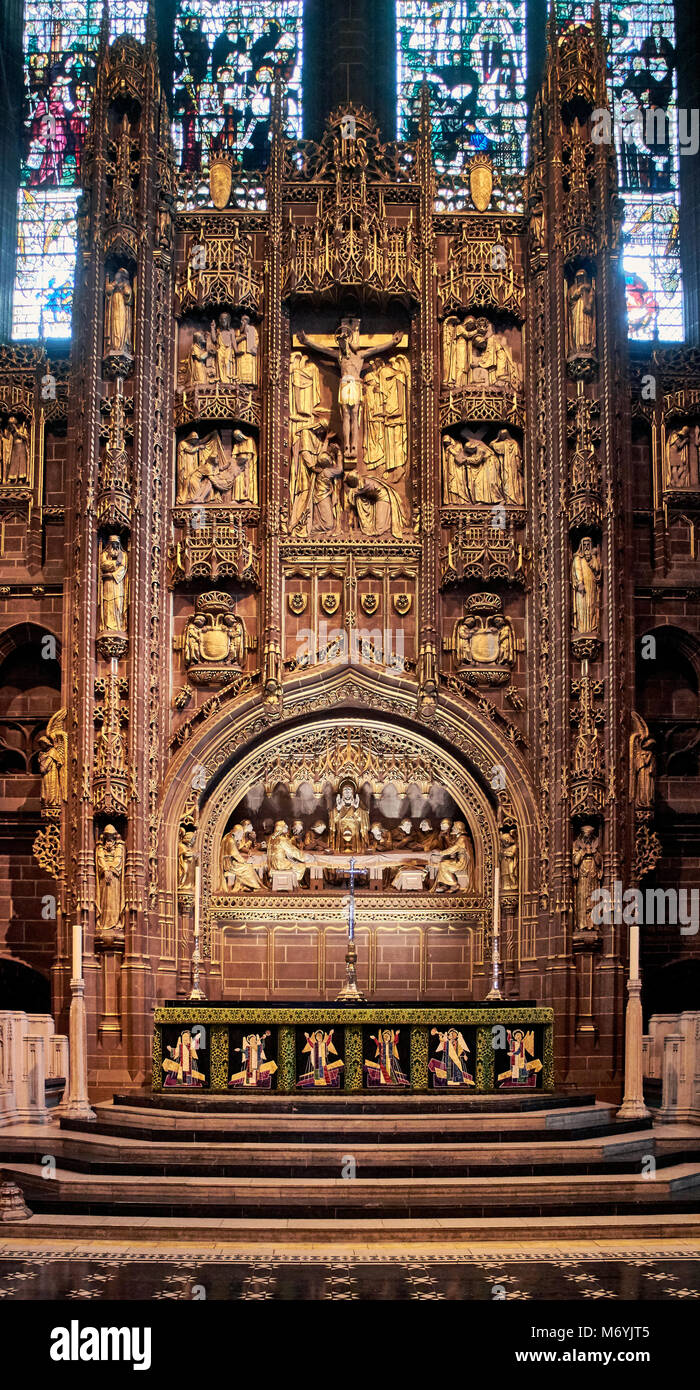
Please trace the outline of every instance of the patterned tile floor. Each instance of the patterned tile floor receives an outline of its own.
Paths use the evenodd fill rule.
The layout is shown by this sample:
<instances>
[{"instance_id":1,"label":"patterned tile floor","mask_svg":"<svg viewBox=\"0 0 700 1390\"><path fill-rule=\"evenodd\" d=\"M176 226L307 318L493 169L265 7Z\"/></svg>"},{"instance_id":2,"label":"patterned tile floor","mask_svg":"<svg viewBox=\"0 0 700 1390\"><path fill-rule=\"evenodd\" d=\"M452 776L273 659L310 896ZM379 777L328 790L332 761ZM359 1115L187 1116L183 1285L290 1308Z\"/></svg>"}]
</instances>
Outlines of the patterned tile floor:
<instances>
[{"instance_id":1,"label":"patterned tile floor","mask_svg":"<svg viewBox=\"0 0 700 1390\"><path fill-rule=\"evenodd\" d=\"M700 1299L700 1248L680 1243L611 1246L579 1243L567 1246L531 1246L402 1250L382 1247L348 1251L276 1249L264 1254L249 1248L202 1250L172 1244L161 1247L107 1246L96 1242L77 1244L26 1244L0 1241L0 1300L133 1300L388 1300L632 1300L641 1302Z\"/></svg>"}]
</instances>

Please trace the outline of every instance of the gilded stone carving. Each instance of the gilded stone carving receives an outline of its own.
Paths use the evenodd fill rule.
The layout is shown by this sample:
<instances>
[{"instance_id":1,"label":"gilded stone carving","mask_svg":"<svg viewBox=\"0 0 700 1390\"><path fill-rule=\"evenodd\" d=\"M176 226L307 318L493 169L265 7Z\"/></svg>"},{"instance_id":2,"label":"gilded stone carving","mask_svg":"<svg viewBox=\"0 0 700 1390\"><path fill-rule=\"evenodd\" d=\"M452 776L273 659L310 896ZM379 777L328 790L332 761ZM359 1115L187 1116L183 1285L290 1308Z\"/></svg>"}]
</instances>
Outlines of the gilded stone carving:
<instances>
[{"instance_id":1,"label":"gilded stone carving","mask_svg":"<svg viewBox=\"0 0 700 1390\"><path fill-rule=\"evenodd\" d=\"M634 807L636 816L641 820L653 812L655 802L656 767L655 740L649 736L648 726L641 716L632 710L632 731L629 744L630 774L630 799Z\"/></svg>"},{"instance_id":2,"label":"gilded stone carving","mask_svg":"<svg viewBox=\"0 0 700 1390\"><path fill-rule=\"evenodd\" d=\"M573 593L573 627L575 635L582 638L598 634L600 622L602 571L599 546L593 544L591 536L584 536L580 541L577 549L574 554L571 567L571 581Z\"/></svg>"},{"instance_id":3,"label":"gilded stone carving","mask_svg":"<svg viewBox=\"0 0 700 1390\"><path fill-rule=\"evenodd\" d=\"M451 638L445 641L445 650L452 652L455 667L470 685L492 685L508 684L516 655L516 643L511 622L503 613L499 595L486 593L470 595L465 604L465 616L455 622Z\"/></svg>"},{"instance_id":4,"label":"gilded stone carving","mask_svg":"<svg viewBox=\"0 0 700 1390\"><path fill-rule=\"evenodd\" d=\"M96 886L96 931L102 937L118 937L123 934L125 925L125 892L124 888L125 854L124 841L112 824L107 824L98 839L95 854Z\"/></svg>"},{"instance_id":5,"label":"gilded stone carving","mask_svg":"<svg viewBox=\"0 0 700 1390\"><path fill-rule=\"evenodd\" d=\"M586 823L582 825L579 833L573 844L572 857L572 873L575 887L574 902L574 944L586 945L590 946L599 940L599 930L592 918L592 895L602 882L602 857L600 851L600 840L598 832L594 825Z\"/></svg>"},{"instance_id":6,"label":"gilded stone carving","mask_svg":"<svg viewBox=\"0 0 700 1390\"><path fill-rule=\"evenodd\" d=\"M194 685L224 683L244 669L249 642L243 620L236 614L234 600L227 593L211 591L198 596L195 602L195 615L187 623L182 641L182 648L189 679Z\"/></svg>"},{"instance_id":7,"label":"gilded stone carving","mask_svg":"<svg viewBox=\"0 0 700 1390\"><path fill-rule=\"evenodd\" d=\"M99 568L99 614L98 639L109 638L113 635L125 639L127 627L128 587L128 559L126 550L119 534L112 534L106 540L100 553Z\"/></svg>"},{"instance_id":8,"label":"gilded stone carving","mask_svg":"<svg viewBox=\"0 0 700 1390\"><path fill-rule=\"evenodd\" d=\"M66 709L62 708L48 720L46 733L38 739L39 754L38 761L41 778L41 794L42 810L49 815L59 814L62 803L67 800L67 763L68 759L66 723Z\"/></svg>"},{"instance_id":9,"label":"gilded stone carving","mask_svg":"<svg viewBox=\"0 0 700 1390\"><path fill-rule=\"evenodd\" d=\"M126 375L133 361L133 321L134 293L129 272L123 267L118 267L111 281L107 275L105 283L105 358L112 358L119 375Z\"/></svg>"},{"instance_id":10,"label":"gilded stone carving","mask_svg":"<svg viewBox=\"0 0 700 1390\"><path fill-rule=\"evenodd\" d=\"M365 365L368 359L386 353L402 341L402 334L398 332L389 340L364 348L360 347L360 320L355 318L343 318L335 334L336 347L332 348L300 331L298 337L303 346L332 361L339 371L338 401L343 431L343 454L345 459L356 459L358 455L359 424L363 395L363 376L367 370Z\"/></svg>"}]
</instances>

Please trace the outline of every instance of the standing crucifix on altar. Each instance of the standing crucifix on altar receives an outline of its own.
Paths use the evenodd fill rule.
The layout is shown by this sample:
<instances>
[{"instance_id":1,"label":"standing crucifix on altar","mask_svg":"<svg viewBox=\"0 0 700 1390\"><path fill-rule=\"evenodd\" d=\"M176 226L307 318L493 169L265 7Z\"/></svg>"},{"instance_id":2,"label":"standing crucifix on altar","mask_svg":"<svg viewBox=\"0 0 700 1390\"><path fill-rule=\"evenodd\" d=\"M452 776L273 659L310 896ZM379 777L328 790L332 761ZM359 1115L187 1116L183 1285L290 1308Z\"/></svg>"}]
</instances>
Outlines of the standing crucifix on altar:
<instances>
[{"instance_id":1,"label":"standing crucifix on altar","mask_svg":"<svg viewBox=\"0 0 700 1390\"><path fill-rule=\"evenodd\" d=\"M328 358L338 366L340 373L338 400L341 416L343 435L343 453L345 458L358 458L358 442L359 417L363 394L362 377L366 360L390 350L400 344L403 336L401 332L396 332L390 340L364 348L360 348L360 319L343 318L335 335L337 347L331 348L309 337L300 330L296 336L303 345Z\"/></svg>"}]
</instances>

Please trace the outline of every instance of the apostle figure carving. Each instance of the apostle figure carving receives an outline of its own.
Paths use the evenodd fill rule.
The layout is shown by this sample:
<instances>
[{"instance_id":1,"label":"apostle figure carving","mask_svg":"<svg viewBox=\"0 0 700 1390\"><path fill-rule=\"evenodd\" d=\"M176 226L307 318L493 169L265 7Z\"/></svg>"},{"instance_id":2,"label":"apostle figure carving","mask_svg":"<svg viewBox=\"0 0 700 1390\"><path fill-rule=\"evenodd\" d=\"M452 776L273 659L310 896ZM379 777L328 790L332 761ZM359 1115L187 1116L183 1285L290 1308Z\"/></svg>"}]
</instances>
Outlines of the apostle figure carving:
<instances>
[{"instance_id":1,"label":"apostle figure carving","mask_svg":"<svg viewBox=\"0 0 700 1390\"><path fill-rule=\"evenodd\" d=\"M96 878L96 927L99 935L117 932L123 932L125 923L124 871L125 865L125 848L123 840L113 825L107 824L97 842L95 856Z\"/></svg>"},{"instance_id":2,"label":"apostle figure carving","mask_svg":"<svg viewBox=\"0 0 700 1390\"><path fill-rule=\"evenodd\" d=\"M636 712L632 710L632 733L630 737L630 798L636 810L645 812L653 810L655 802L656 760L655 751L655 740L650 737L647 724Z\"/></svg>"},{"instance_id":3,"label":"apostle figure carving","mask_svg":"<svg viewBox=\"0 0 700 1390\"><path fill-rule=\"evenodd\" d=\"M456 821L452 827L449 846L441 852L435 880L431 892L449 892L468 891L471 887L473 868L473 852L464 822Z\"/></svg>"},{"instance_id":4,"label":"apostle figure carving","mask_svg":"<svg viewBox=\"0 0 700 1390\"><path fill-rule=\"evenodd\" d=\"M496 332L492 323L484 316L477 318L469 315L463 322L454 314L445 319L443 326L443 383L452 391L458 393L468 388L483 387L501 390L517 389L521 384L521 371L514 359L505 334Z\"/></svg>"},{"instance_id":5,"label":"apostle figure carving","mask_svg":"<svg viewBox=\"0 0 700 1390\"><path fill-rule=\"evenodd\" d=\"M105 290L105 355L128 356L133 355L132 327L134 294L128 271L121 266L116 271L112 280L106 279Z\"/></svg>"},{"instance_id":6,"label":"apostle figure carving","mask_svg":"<svg viewBox=\"0 0 700 1390\"><path fill-rule=\"evenodd\" d=\"M342 475L342 460L338 444L330 438L328 427L320 423L309 429L303 428L294 441L290 479L289 529L292 534L308 535L330 533L335 529L339 505L337 481Z\"/></svg>"},{"instance_id":7,"label":"apostle figure carving","mask_svg":"<svg viewBox=\"0 0 700 1390\"><path fill-rule=\"evenodd\" d=\"M596 352L596 294L595 287L587 270L579 267L567 292L569 356L594 357Z\"/></svg>"},{"instance_id":8,"label":"apostle figure carving","mask_svg":"<svg viewBox=\"0 0 700 1390\"><path fill-rule=\"evenodd\" d=\"M521 447L506 428L502 428L492 442L491 447L498 457L500 462L500 480L506 502L518 506L524 505L523 469Z\"/></svg>"},{"instance_id":9,"label":"apostle figure carving","mask_svg":"<svg viewBox=\"0 0 700 1390\"><path fill-rule=\"evenodd\" d=\"M598 546L594 546L591 536L583 536L572 560L571 578L573 593L573 629L578 636L593 635L599 631L602 575L602 568Z\"/></svg>"},{"instance_id":10,"label":"apostle figure carving","mask_svg":"<svg viewBox=\"0 0 700 1390\"><path fill-rule=\"evenodd\" d=\"M200 330L194 330L192 337L192 343L187 361L189 380L190 385L207 385L209 378L209 365L211 358L206 334Z\"/></svg>"},{"instance_id":11,"label":"apostle figure carving","mask_svg":"<svg viewBox=\"0 0 700 1390\"><path fill-rule=\"evenodd\" d=\"M30 475L29 457L30 453L29 433L25 421L12 413L8 418L2 434L2 482L15 486L28 482Z\"/></svg>"},{"instance_id":12,"label":"apostle figure carving","mask_svg":"<svg viewBox=\"0 0 700 1390\"><path fill-rule=\"evenodd\" d=\"M402 333L395 333L390 340L364 348L360 348L360 320L344 318L336 331L336 348L330 348L310 338L303 331L298 334L299 341L320 355L333 361L339 369L340 377L338 396L343 432L343 453L346 458L356 458L358 453L358 427L363 395L362 377L367 359L389 351L401 342Z\"/></svg>"},{"instance_id":13,"label":"apostle figure carving","mask_svg":"<svg viewBox=\"0 0 700 1390\"><path fill-rule=\"evenodd\" d=\"M333 850L354 853L366 850L369 840L369 816L367 810L361 803L360 796L351 782L345 782L336 796L335 806L330 815L329 828L330 846Z\"/></svg>"},{"instance_id":14,"label":"apostle figure carving","mask_svg":"<svg viewBox=\"0 0 700 1390\"><path fill-rule=\"evenodd\" d=\"M234 381L236 376L235 366L236 362L236 336L232 324L231 315L223 311L219 316L218 324L212 319L210 328L211 340L214 348L216 375L218 381L222 383L230 383Z\"/></svg>"},{"instance_id":15,"label":"apostle figure carving","mask_svg":"<svg viewBox=\"0 0 700 1390\"><path fill-rule=\"evenodd\" d=\"M491 445L464 429L459 440L450 435L443 436L443 499L446 505L486 504L491 506L506 503L520 506L524 504L522 472L522 458L520 446L507 430L501 430Z\"/></svg>"},{"instance_id":16,"label":"apostle figure carving","mask_svg":"<svg viewBox=\"0 0 700 1390\"><path fill-rule=\"evenodd\" d=\"M128 565L127 556L119 535L115 534L109 537L100 556L99 631L105 633L124 633L126 629L126 619L128 596Z\"/></svg>"},{"instance_id":17,"label":"apostle figure carving","mask_svg":"<svg viewBox=\"0 0 700 1390\"><path fill-rule=\"evenodd\" d=\"M221 875L228 891L236 892L243 891L259 891L263 889L263 884L254 866L247 861L252 847L245 828L242 824L235 824L231 832L224 835L221 846Z\"/></svg>"},{"instance_id":18,"label":"apostle figure carving","mask_svg":"<svg viewBox=\"0 0 700 1390\"><path fill-rule=\"evenodd\" d=\"M314 423L321 404L320 379L318 366L299 351L293 351L290 358L289 380L290 384L290 431L292 440L304 426L310 428Z\"/></svg>"},{"instance_id":19,"label":"apostle figure carving","mask_svg":"<svg viewBox=\"0 0 700 1390\"><path fill-rule=\"evenodd\" d=\"M356 473L347 473L345 479L348 489L349 502L355 512L360 529L366 535L378 538L389 534L395 539L401 539L408 520L404 503L396 487L403 474L392 473L390 481L388 470L380 477L375 476L359 478Z\"/></svg>"},{"instance_id":20,"label":"apostle figure carving","mask_svg":"<svg viewBox=\"0 0 700 1390\"><path fill-rule=\"evenodd\" d=\"M257 447L253 437L245 434L237 428L233 433L231 455L231 461L235 469L239 470L234 478L233 491L233 501L257 506L258 500L257 463Z\"/></svg>"},{"instance_id":21,"label":"apostle figure carving","mask_svg":"<svg viewBox=\"0 0 700 1390\"><path fill-rule=\"evenodd\" d=\"M602 858L600 852L600 843L595 827L589 824L584 824L574 842L572 854L572 871L575 887L574 921L575 931L589 935L596 930L592 917L592 894L600 885L602 878Z\"/></svg>"},{"instance_id":22,"label":"apostle figure carving","mask_svg":"<svg viewBox=\"0 0 700 1390\"><path fill-rule=\"evenodd\" d=\"M289 825L283 820L278 820L275 824L273 832L269 837L267 854L268 860L268 871L271 876L275 872L293 873L299 885L307 872L308 857L305 851L301 850L297 847L289 834Z\"/></svg>"}]
</instances>

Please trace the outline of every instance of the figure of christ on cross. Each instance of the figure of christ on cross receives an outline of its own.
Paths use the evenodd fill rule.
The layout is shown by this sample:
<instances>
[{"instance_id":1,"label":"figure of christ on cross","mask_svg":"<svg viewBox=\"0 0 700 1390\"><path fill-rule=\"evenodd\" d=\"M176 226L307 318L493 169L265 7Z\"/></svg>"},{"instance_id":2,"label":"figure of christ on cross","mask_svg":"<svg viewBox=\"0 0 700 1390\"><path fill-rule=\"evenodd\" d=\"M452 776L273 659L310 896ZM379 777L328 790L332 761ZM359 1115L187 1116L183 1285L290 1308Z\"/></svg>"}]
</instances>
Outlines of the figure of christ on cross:
<instances>
[{"instance_id":1,"label":"figure of christ on cross","mask_svg":"<svg viewBox=\"0 0 700 1390\"><path fill-rule=\"evenodd\" d=\"M364 348L360 347L359 319L342 319L335 335L337 348L330 348L314 340L301 331L296 335L302 344L332 361L338 366L340 373L338 400L341 416L343 436L343 452L345 458L357 458L360 409L362 402L362 375L366 360L393 349L400 344L403 336L399 331L390 340Z\"/></svg>"}]
</instances>

